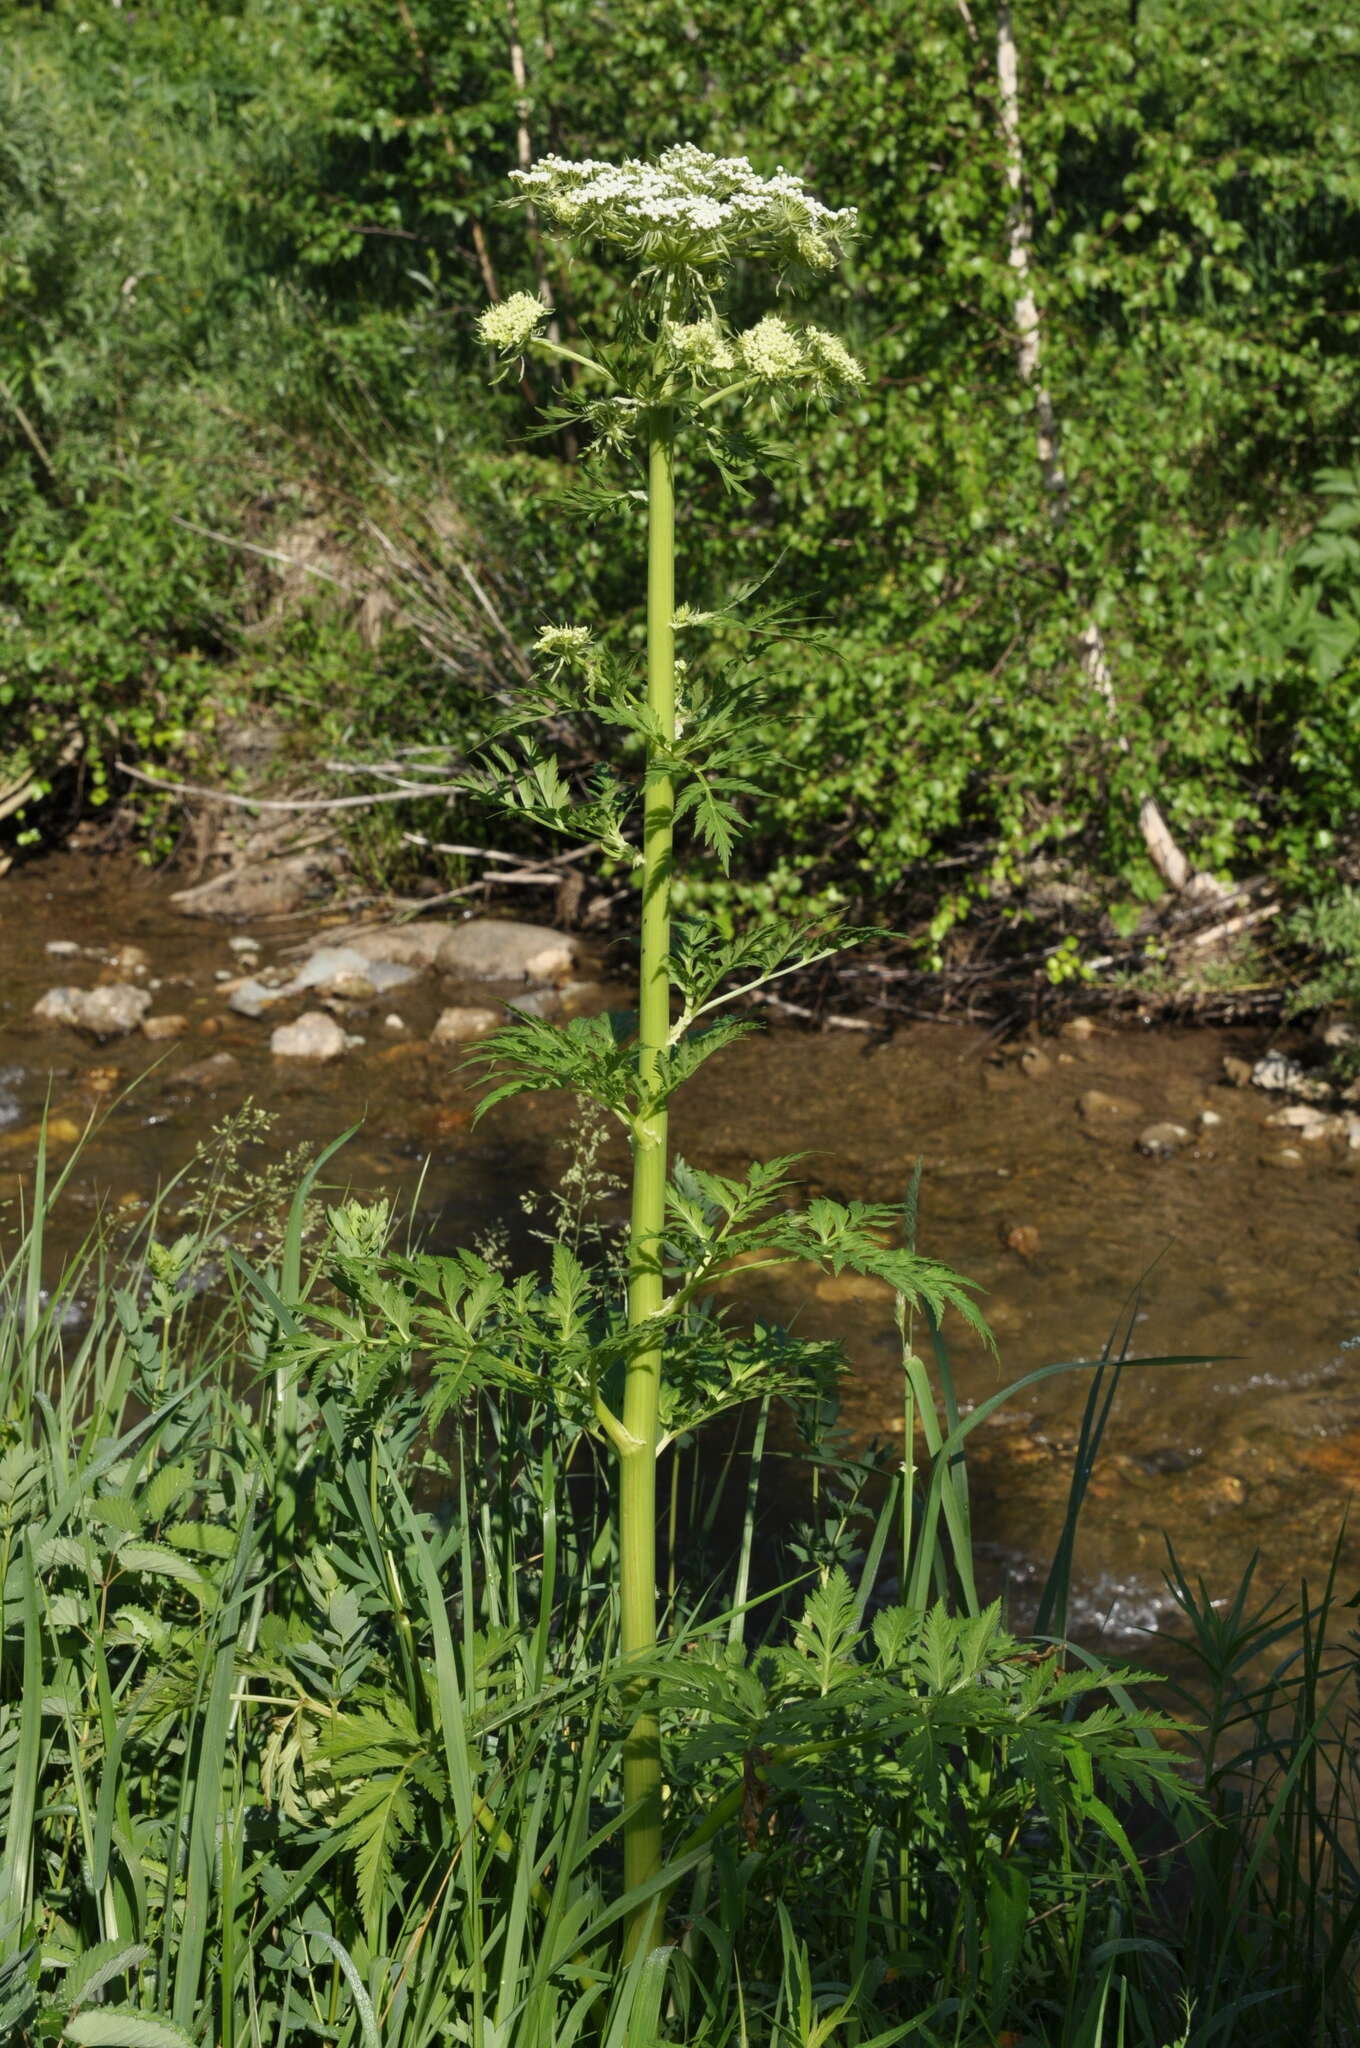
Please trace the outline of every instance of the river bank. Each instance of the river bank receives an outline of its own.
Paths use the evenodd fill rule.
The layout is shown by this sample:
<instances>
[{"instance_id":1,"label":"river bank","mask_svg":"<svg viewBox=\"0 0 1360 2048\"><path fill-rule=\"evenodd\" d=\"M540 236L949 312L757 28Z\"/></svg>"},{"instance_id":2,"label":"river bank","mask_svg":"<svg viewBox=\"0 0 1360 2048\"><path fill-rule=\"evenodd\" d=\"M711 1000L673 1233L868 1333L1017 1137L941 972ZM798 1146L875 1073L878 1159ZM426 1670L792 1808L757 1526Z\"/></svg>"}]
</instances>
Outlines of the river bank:
<instances>
[{"instance_id":1,"label":"river bank","mask_svg":"<svg viewBox=\"0 0 1360 2048\"><path fill-rule=\"evenodd\" d=\"M899 1200L915 1158L924 1158L921 1246L980 1282L1003 1363L959 1340L958 1372L971 1401L1051 1360L1097 1356L1133 1291L1132 1356L1196 1353L1216 1362L1127 1373L1081 1541L1081 1619L1125 1642L1162 1613L1166 1531L1186 1569L1226 1588L1258 1549L1263 1582L1321 1573L1360 1471L1359 1147L1350 1144L1347 1106L1308 1104L1248 1083L1272 1050L1284 1062L1309 1047L1247 1025L1201 1029L1069 1019L1057 1033L1004 1039L977 1024L912 1023L892 1032L777 1027L710 1064L677 1106L678 1148L721 1172L774 1153L803 1152L808 1182L843 1199ZM524 1228L521 1197L557 1181L569 1154L572 1105L552 1096L510 1102L472 1129L476 1093L462 1068L462 1027L440 1018L528 999L545 1013L620 1005L603 940L572 938L534 981L495 982L446 960L379 988L342 966L319 980L308 966L368 929L347 909L215 922L182 914L167 879L128 864L69 855L25 866L0 882L0 1200L22 1204L43 1110L58 1159L92 1123L64 1201L69 1245L110 1211L132 1228L157 1187L231 1141L256 1177L359 1127L332 1170L332 1182L414 1203L418 1231L435 1249ZM1051 1381L977 1433L973 1455L979 1525L1001 1584L1017 1598L1059 1527L1085 1375ZM873 1282L787 1271L742 1291L748 1306L846 1344L845 1419L856 1441L902 1433L892 1302ZM134 990L135 1029L104 1038L33 1013L56 988ZM281 1054L276 1037L310 1015L342 1042L330 1059ZM403 929L447 928L447 909ZM167 1017L174 1027L153 1040L144 1027ZM610 1141L601 1168L623 1168ZM266 999L249 1015L252 982Z\"/></svg>"}]
</instances>

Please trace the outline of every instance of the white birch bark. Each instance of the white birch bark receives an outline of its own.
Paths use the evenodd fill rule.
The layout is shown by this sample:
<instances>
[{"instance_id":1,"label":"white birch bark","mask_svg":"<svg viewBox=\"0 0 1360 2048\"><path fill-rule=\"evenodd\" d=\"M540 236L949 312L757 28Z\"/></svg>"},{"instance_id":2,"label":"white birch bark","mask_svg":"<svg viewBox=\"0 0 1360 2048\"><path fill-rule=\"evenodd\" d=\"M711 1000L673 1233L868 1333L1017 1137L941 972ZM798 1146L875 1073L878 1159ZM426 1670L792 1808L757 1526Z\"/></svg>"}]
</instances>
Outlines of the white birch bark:
<instances>
[{"instance_id":1,"label":"white birch bark","mask_svg":"<svg viewBox=\"0 0 1360 2048\"><path fill-rule=\"evenodd\" d=\"M996 57L1000 118L1009 201L1006 226L1009 264L1014 278L1013 309L1017 371L1033 402L1037 456L1054 528L1060 529L1071 511L1069 486L1062 460L1059 429L1051 392L1044 381L1042 324L1032 278L1033 217L1025 182L1021 132L1018 55L1009 0L998 0ZM1145 791L1140 800L1139 825L1148 854L1161 878L1175 893L1219 894L1214 878L1193 872L1154 794ZM1082 631L1078 644L1082 671L1105 707L1117 748L1127 756L1131 747L1119 721L1119 709L1102 628L1093 617ZM977 34L965 0L959 2L970 35Z\"/></svg>"}]
</instances>

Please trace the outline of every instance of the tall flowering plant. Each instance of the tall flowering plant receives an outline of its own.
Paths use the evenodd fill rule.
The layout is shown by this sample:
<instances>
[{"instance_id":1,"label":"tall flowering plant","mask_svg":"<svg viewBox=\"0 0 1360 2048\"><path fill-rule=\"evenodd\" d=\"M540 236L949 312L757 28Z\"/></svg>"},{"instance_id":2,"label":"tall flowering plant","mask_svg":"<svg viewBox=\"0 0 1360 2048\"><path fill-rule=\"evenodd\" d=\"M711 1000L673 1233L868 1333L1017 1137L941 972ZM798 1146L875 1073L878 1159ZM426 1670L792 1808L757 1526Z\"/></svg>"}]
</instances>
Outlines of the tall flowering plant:
<instances>
[{"instance_id":1,"label":"tall flowering plant","mask_svg":"<svg viewBox=\"0 0 1360 2048\"><path fill-rule=\"evenodd\" d=\"M482 792L552 828L597 839L638 881L641 936L636 1019L576 1019L559 1029L528 1017L499 1032L483 1050L494 1084L482 1106L527 1089L572 1088L619 1119L632 1143L632 1191L626 1304L612 1308L563 1245L555 1252L553 1286L561 1317L560 1342L543 1350L548 1397L609 1445L617 1464L621 1653L641 1671L629 1692L624 1771L625 1888L654 1896L662 1860L664 1760L657 1701L644 1672L657 1641L657 1462L674 1439L721 1409L774 1390L806 1386L825 1366L824 1350L767 1330L739 1339L725 1331L710 1302L714 1285L731 1266L803 1258L874 1273L938 1317L949 1304L983 1327L958 1276L892 1244L896 1211L817 1200L800 1213L787 1207L791 1160L752 1165L742 1179L720 1178L668 1157L668 1103L705 1059L755 1026L729 1013L734 1001L863 935L777 921L728 940L703 913L672 919L677 827L687 826L727 865L758 762L756 688L749 655L725 667L716 654L732 614L676 603L676 457L710 461L732 486L760 464L759 414L831 404L864 383L863 369L836 335L773 310L739 329L724 310L735 267L789 294L831 272L855 226L854 210L826 208L789 172L761 178L744 158L717 158L684 144L652 163L545 160L513 174L520 195L574 249L614 259L626 284L612 333L571 348L549 335L547 308L527 293L487 308L478 326L503 375L534 355L566 366L554 418L573 421L587 446L581 495L594 512L645 492L647 525L645 673L618 659L583 622L546 624L537 640L538 689L488 749ZM641 772L608 769L588 788L572 787L536 735L543 720L565 710L617 732ZM647 1939L654 1905L634 1912L631 1939Z\"/></svg>"}]
</instances>

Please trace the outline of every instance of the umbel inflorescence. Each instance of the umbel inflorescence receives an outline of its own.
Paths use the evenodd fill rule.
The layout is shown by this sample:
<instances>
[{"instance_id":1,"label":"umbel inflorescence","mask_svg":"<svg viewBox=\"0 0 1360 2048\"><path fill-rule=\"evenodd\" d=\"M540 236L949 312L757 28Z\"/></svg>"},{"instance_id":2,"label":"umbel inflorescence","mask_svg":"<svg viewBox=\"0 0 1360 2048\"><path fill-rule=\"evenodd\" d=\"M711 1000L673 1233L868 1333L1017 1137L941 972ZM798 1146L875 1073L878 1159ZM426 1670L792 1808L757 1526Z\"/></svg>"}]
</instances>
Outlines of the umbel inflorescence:
<instances>
[{"instance_id":1,"label":"umbel inflorescence","mask_svg":"<svg viewBox=\"0 0 1360 2048\"><path fill-rule=\"evenodd\" d=\"M617 165L588 159L575 163L552 155L510 175L549 222L579 238L594 238L645 264L713 273L742 258L772 264L775 268L825 272L834 267L856 224L854 208L829 209L806 191L802 179L779 168L772 177L760 177L745 157L718 158L686 143L666 149L655 164L632 160Z\"/></svg>"},{"instance_id":2,"label":"umbel inflorescence","mask_svg":"<svg viewBox=\"0 0 1360 2048\"><path fill-rule=\"evenodd\" d=\"M573 361L609 379L612 394L589 402L591 421L602 443L627 438L635 421L616 413L644 398L672 401L686 388L697 395L707 389L780 393L795 385L814 398L855 387L865 379L860 365L836 336L811 324L795 327L773 312L740 333L727 326L714 302L734 262L773 267L781 280L813 277L834 266L857 219L853 208L830 209L806 192L801 179L781 169L764 179L742 158L717 158L686 143L665 151L657 163L570 162L552 155L512 175L545 220L572 241L605 243L631 262L654 321L642 342L648 369L631 379L617 350L607 364L566 349L543 333L549 314L539 299L524 291L483 311L478 324L479 336L509 364L532 348Z\"/></svg>"}]
</instances>

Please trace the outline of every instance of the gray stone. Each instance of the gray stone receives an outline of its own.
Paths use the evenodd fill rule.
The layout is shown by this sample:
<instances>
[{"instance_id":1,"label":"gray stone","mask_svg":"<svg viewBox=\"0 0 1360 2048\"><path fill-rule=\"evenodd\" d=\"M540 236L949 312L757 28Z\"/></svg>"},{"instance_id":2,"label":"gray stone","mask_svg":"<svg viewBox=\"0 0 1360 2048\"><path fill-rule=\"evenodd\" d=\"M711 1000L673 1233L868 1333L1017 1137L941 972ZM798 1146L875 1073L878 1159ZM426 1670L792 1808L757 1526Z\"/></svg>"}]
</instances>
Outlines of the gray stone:
<instances>
[{"instance_id":1,"label":"gray stone","mask_svg":"<svg viewBox=\"0 0 1360 2048\"><path fill-rule=\"evenodd\" d=\"M251 1018L259 1018L268 1007L279 999L280 991L263 983L252 976L238 981L228 995L228 1006L238 1014Z\"/></svg>"},{"instance_id":2,"label":"gray stone","mask_svg":"<svg viewBox=\"0 0 1360 2048\"><path fill-rule=\"evenodd\" d=\"M538 1019L551 1019L561 1014L562 1000L557 989L543 988L512 999L507 1007L513 1012Z\"/></svg>"},{"instance_id":3,"label":"gray stone","mask_svg":"<svg viewBox=\"0 0 1360 2048\"><path fill-rule=\"evenodd\" d=\"M1277 1052L1269 1054L1255 1063L1251 1073L1252 1085L1266 1091L1290 1093L1308 1101L1323 1100L1331 1093L1325 1080L1310 1075L1297 1061Z\"/></svg>"},{"instance_id":4,"label":"gray stone","mask_svg":"<svg viewBox=\"0 0 1360 2048\"><path fill-rule=\"evenodd\" d=\"M151 993L130 984L112 983L87 990L65 987L52 989L34 1006L33 1019L41 1025L66 1025L100 1040L126 1035L135 1029L152 1003Z\"/></svg>"},{"instance_id":5,"label":"gray stone","mask_svg":"<svg viewBox=\"0 0 1360 2048\"><path fill-rule=\"evenodd\" d=\"M239 955L244 954L258 954L260 947L260 942L254 938L246 935L232 935L227 942L230 950Z\"/></svg>"},{"instance_id":6,"label":"gray stone","mask_svg":"<svg viewBox=\"0 0 1360 2048\"><path fill-rule=\"evenodd\" d=\"M168 898L182 914L226 920L242 920L291 914L326 898L344 867L343 857L334 849L319 848L311 852L238 868L186 889L175 892Z\"/></svg>"},{"instance_id":7,"label":"gray stone","mask_svg":"<svg viewBox=\"0 0 1360 2048\"><path fill-rule=\"evenodd\" d=\"M1332 1137L1343 1137L1347 1135L1347 1120L1340 1116L1334 1116L1313 1105L1294 1103L1272 1113L1265 1121L1268 1126L1295 1130L1303 1142L1316 1142Z\"/></svg>"},{"instance_id":8,"label":"gray stone","mask_svg":"<svg viewBox=\"0 0 1360 2048\"><path fill-rule=\"evenodd\" d=\"M442 1011L431 1033L430 1044L439 1047L457 1045L485 1035L499 1028L505 1021L503 1014L491 1008L471 1006L451 1006Z\"/></svg>"},{"instance_id":9,"label":"gray stone","mask_svg":"<svg viewBox=\"0 0 1360 2048\"><path fill-rule=\"evenodd\" d=\"M1169 1122L1159 1122L1148 1126L1140 1133L1136 1141L1137 1149L1146 1156L1162 1158L1170 1157L1190 1141L1190 1133L1185 1127Z\"/></svg>"},{"instance_id":10,"label":"gray stone","mask_svg":"<svg viewBox=\"0 0 1360 2048\"><path fill-rule=\"evenodd\" d=\"M206 1093L215 1092L218 1088L239 1081L242 1071L240 1062L229 1052L224 1051L188 1065L173 1077L175 1085Z\"/></svg>"},{"instance_id":11,"label":"gray stone","mask_svg":"<svg viewBox=\"0 0 1360 2048\"><path fill-rule=\"evenodd\" d=\"M147 1039L156 1042L176 1038L183 1035L188 1029L188 1020L183 1014L166 1014L159 1016L147 1016L142 1018L141 1029Z\"/></svg>"},{"instance_id":12,"label":"gray stone","mask_svg":"<svg viewBox=\"0 0 1360 2048\"><path fill-rule=\"evenodd\" d=\"M394 963L418 970L433 967L444 943L458 932L460 927L448 921L424 920L401 925L374 927L353 934L347 945L366 960Z\"/></svg>"},{"instance_id":13,"label":"gray stone","mask_svg":"<svg viewBox=\"0 0 1360 2048\"><path fill-rule=\"evenodd\" d=\"M420 971L418 967L380 959L371 959L353 946L328 946L311 954L286 987L285 993L292 994L310 990L355 1000L367 999L380 992L403 985L415 979Z\"/></svg>"},{"instance_id":14,"label":"gray stone","mask_svg":"<svg viewBox=\"0 0 1360 2048\"><path fill-rule=\"evenodd\" d=\"M1102 1121L1107 1119L1133 1117L1139 1113L1139 1105L1126 1098L1095 1089L1085 1091L1078 1099L1077 1106L1080 1115L1087 1121Z\"/></svg>"},{"instance_id":15,"label":"gray stone","mask_svg":"<svg viewBox=\"0 0 1360 2048\"><path fill-rule=\"evenodd\" d=\"M322 1011L309 1011L300 1016L294 1023L277 1027L271 1035L271 1051L276 1057L321 1062L330 1061L341 1057L347 1049L349 1040L343 1028L333 1017Z\"/></svg>"},{"instance_id":16,"label":"gray stone","mask_svg":"<svg viewBox=\"0 0 1360 2048\"><path fill-rule=\"evenodd\" d=\"M13 1086L24 1079L23 1069L16 1065L0 1069L0 1130L20 1120L22 1107L18 1098L13 1092Z\"/></svg>"},{"instance_id":17,"label":"gray stone","mask_svg":"<svg viewBox=\"0 0 1360 2048\"><path fill-rule=\"evenodd\" d=\"M1212 1109L1204 1109L1199 1112L1196 1119L1197 1128L1201 1131L1209 1131L1222 1126L1224 1120L1221 1114Z\"/></svg>"},{"instance_id":18,"label":"gray stone","mask_svg":"<svg viewBox=\"0 0 1360 2048\"><path fill-rule=\"evenodd\" d=\"M77 941L61 939L54 939L46 942L45 949L48 954L59 957L72 957L78 955L81 949Z\"/></svg>"},{"instance_id":19,"label":"gray stone","mask_svg":"<svg viewBox=\"0 0 1360 2048\"><path fill-rule=\"evenodd\" d=\"M439 947L435 962L442 972L488 981L546 983L567 978L575 965L576 947L572 937L549 928L510 920L474 919L456 927Z\"/></svg>"}]
</instances>

